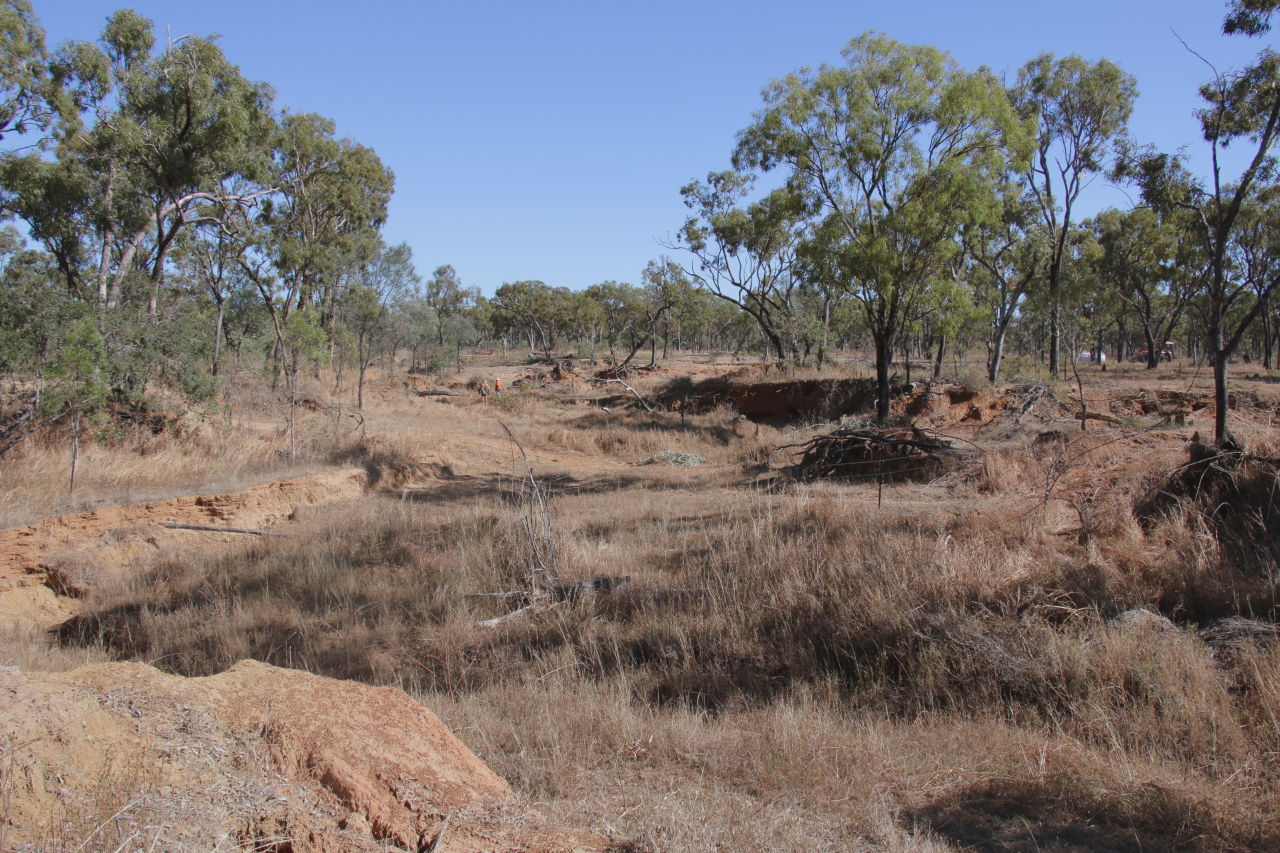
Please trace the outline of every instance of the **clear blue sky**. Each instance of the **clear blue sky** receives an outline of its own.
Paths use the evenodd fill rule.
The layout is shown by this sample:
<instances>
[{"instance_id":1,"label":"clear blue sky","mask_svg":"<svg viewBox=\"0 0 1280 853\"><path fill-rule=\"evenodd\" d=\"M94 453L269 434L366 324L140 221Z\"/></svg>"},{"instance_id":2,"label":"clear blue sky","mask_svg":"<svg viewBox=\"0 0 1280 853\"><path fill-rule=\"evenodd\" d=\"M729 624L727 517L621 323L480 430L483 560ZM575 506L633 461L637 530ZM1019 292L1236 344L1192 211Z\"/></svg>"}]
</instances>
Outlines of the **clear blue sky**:
<instances>
[{"instance_id":1,"label":"clear blue sky","mask_svg":"<svg viewBox=\"0 0 1280 853\"><path fill-rule=\"evenodd\" d=\"M1115 60L1139 80L1140 97L1131 126L1137 138L1171 149L1202 150L1192 114L1207 68L1180 45L1173 31L1223 70L1240 64L1271 40L1218 36L1225 6L1217 0L976 0L967 4L934 0L760 2L756 0L597 2L472 2L229 0L205 3L32 0L51 42L95 38L110 12L128 4L174 34L220 34L222 48L247 77L274 85L280 106L332 116L341 133L375 149L397 176L386 239L409 243L423 277L440 264L454 264L465 285L491 292L504 281L536 279L577 289L609 278L633 282L685 219L678 187L726 165L738 131L749 123L764 84L803 65L838 62L840 48L860 32L877 29L902 42L937 44L970 68L983 64L1008 75L1041 51ZM1091 189L1091 206L1128 204L1124 196L1099 185Z\"/></svg>"}]
</instances>

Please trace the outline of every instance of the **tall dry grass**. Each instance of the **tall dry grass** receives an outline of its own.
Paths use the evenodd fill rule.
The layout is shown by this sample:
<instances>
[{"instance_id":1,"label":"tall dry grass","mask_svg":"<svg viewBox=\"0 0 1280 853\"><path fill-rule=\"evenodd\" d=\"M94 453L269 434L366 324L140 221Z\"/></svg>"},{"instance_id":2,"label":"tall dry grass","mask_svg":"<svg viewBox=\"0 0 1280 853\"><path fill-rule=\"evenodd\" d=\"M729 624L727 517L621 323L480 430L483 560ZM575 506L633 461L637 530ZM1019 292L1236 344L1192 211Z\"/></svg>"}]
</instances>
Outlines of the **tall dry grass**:
<instances>
[{"instance_id":1,"label":"tall dry grass","mask_svg":"<svg viewBox=\"0 0 1280 853\"><path fill-rule=\"evenodd\" d=\"M303 392L312 403L299 414L298 455L290 457L287 427L288 406L261 376L242 370L227 378L220 402L183 410L174 402L157 401L155 413L143 423L105 418L87 423L78 458L74 491L70 487L69 439L63 426L31 436L0 459L0 527L15 527L42 519L114 504L142 502L179 495L237 491L277 479L311 473L331 465L335 456L349 455L361 432L352 407L338 405L326 397L326 383L307 378Z\"/></svg>"},{"instance_id":2,"label":"tall dry grass","mask_svg":"<svg viewBox=\"0 0 1280 853\"><path fill-rule=\"evenodd\" d=\"M1202 505L1188 503L1139 524L1125 472L1132 447L1091 437L1098 450L1057 472L1053 447L1006 447L970 476L927 485L890 485L878 505L875 487L828 483L756 486L752 475L788 437L722 413L590 412L532 392L486 408L470 398L426 402L374 384L376 434L362 455L378 465L425 458L450 442L495 464L514 457L495 420L509 424L535 458L578 454L595 462L592 476L549 478L551 519L562 581L626 576L629 587L613 595L564 601L486 627L481 621L511 612L524 602L478 595L524 588L535 560L514 478L474 472L313 510L298 521L292 537L244 543L219 555L165 561L91 590L83 615L60 632L67 648L146 660L187 675L213 673L244 657L416 691L499 772L554 818L632 837L646 850L1278 850L1280 651L1263 632L1228 649L1206 643L1196 629L1223 615L1271 619L1275 571L1265 548L1243 567ZM633 467L663 449L706 456L701 469Z\"/></svg>"},{"instance_id":3,"label":"tall dry grass","mask_svg":"<svg viewBox=\"0 0 1280 853\"><path fill-rule=\"evenodd\" d=\"M253 543L217 558L171 562L92 595L88 612L62 636L192 675L216 671L243 657L422 691L494 765L554 816L636 836L652 849L876 849L944 849L978 843L983 832L1005 833L1022 850L1058 837L1076 837L1065 849L1270 849L1280 837L1270 802L1275 794L1275 654L1258 654L1237 670L1226 670L1194 632L1165 621L1113 618L1136 607L1160 608L1163 587L1125 570L1095 546L1066 545L1019 519L960 520L952 510L885 514L846 490L824 485L773 493L738 491L707 501L703 488L656 481L609 493L559 496L552 508L563 578L629 575L630 590L605 598L568 602L488 628L478 623L516 605L470 594L516 589L525 583L532 554L510 495L441 493L353 502L305 522L295 538Z\"/></svg>"}]
</instances>

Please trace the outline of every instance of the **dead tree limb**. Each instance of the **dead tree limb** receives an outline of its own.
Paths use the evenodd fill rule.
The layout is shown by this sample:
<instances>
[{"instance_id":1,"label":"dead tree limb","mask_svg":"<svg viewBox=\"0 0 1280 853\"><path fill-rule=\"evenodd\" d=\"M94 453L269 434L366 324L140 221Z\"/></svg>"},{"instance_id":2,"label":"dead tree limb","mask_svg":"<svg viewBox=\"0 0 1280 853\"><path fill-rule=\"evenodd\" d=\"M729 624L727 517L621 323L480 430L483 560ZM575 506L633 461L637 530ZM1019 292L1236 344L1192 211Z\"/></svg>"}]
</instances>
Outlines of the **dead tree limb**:
<instances>
[{"instance_id":1,"label":"dead tree limb","mask_svg":"<svg viewBox=\"0 0 1280 853\"><path fill-rule=\"evenodd\" d=\"M505 614L486 620L480 621L479 625L485 627L495 627L520 615L530 611L542 611L558 605L554 604L549 605L543 602L535 602Z\"/></svg>"},{"instance_id":2,"label":"dead tree limb","mask_svg":"<svg viewBox=\"0 0 1280 853\"><path fill-rule=\"evenodd\" d=\"M611 383L615 383L619 384L636 397L636 398L647 411L652 413L654 410L635 389L622 380L617 378L601 380L606 384Z\"/></svg>"},{"instance_id":3,"label":"dead tree limb","mask_svg":"<svg viewBox=\"0 0 1280 853\"><path fill-rule=\"evenodd\" d=\"M531 567L530 586L535 589L550 590L560 585L557 554L555 549L554 530L544 491L537 481L525 450L508 426L501 421L497 421L521 454L525 466L527 487L530 498L526 501L527 511L522 523L533 553L535 566Z\"/></svg>"},{"instance_id":4,"label":"dead tree limb","mask_svg":"<svg viewBox=\"0 0 1280 853\"><path fill-rule=\"evenodd\" d=\"M161 524L164 528L210 532L229 533L271 536L288 536L293 534L285 532L260 529L231 527L170 522Z\"/></svg>"},{"instance_id":5,"label":"dead tree limb","mask_svg":"<svg viewBox=\"0 0 1280 853\"><path fill-rule=\"evenodd\" d=\"M427 853L439 853L444 849L443 845L453 814L451 811L445 818L440 829L433 840L427 848Z\"/></svg>"}]
</instances>

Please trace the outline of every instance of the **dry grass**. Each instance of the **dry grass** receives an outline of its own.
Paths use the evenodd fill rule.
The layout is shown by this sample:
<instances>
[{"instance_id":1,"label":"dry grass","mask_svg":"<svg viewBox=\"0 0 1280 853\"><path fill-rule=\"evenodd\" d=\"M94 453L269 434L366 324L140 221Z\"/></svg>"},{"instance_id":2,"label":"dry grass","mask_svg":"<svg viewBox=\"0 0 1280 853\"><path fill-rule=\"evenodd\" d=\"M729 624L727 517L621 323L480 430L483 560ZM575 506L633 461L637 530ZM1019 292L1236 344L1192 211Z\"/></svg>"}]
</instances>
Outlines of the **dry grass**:
<instances>
[{"instance_id":1,"label":"dry grass","mask_svg":"<svg viewBox=\"0 0 1280 853\"><path fill-rule=\"evenodd\" d=\"M376 382L367 393L376 408L363 456L377 464L455 456L462 473L309 512L290 538L250 542L220 555L168 561L92 589L84 615L61 632L67 647L149 660L173 671L204 675L245 657L417 691L497 770L555 820L626 835L646 850L1271 850L1279 848L1280 649L1262 640L1223 651L1206 643L1195 629L1221 615L1273 618L1276 571L1270 551L1256 548L1243 566L1207 507L1187 501L1140 524L1133 511L1155 465L1174 466L1181 448L1176 438L1098 432L1072 446L1084 455L1065 456L1053 445L1004 443L977 471L930 484L887 486L880 507L875 485L754 483L789 435L718 411L700 414L588 411L545 393L509 394L485 407L469 397L426 402ZM547 476L562 580L627 576L623 593L562 603L487 627L480 621L514 610L519 602L471 595L522 588L534 559L512 477L493 475L513 457L495 418L520 435ZM709 463L686 470L634 464L664 449L696 453ZM1239 488L1262 501L1269 483L1260 473Z\"/></svg>"},{"instance_id":2,"label":"dry grass","mask_svg":"<svg viewBox=\"0 0 1280 853\"><path fill-rule=\"evenodd\" d=\"M655 710L630 702L621 683L564 683L551 668L522 682L464 697L433 693L425 698L476 751L555 819L570 821L596 815L602 828L634 837L648 850L897 850L901 851L1002 850L1264 850L1277 839L1275 820L1245 782L1214 783L1181 765L1088 746L1063 736L1018 726L996 716L972 718L935 714L904 721L870 710L855 713L819 687L727 716L712 716L678 708Z\"/></svg>"},{"instance_id":3,"label":"dry grass","mask_svg":"<svg viewBox=\"0 0 1280 853\"><path fill-rule=\"evenodd\" d=\"M477 622L513 606L466 595L520 587L530 559L517 508L491 493L443 503L385 498L353 502L309 523L295 539L256 543L212 560L168 563L120 587L96 591L89 614L63 634L190 675L214 672L243 657L423 691L456 723L461 735L553 816L581 824L584 799L598 828L635 835L652 849L744 849L787 838L781 849L950 849L992 831L1015 839L1014 850L1061 837L1075 840L1063 848L1267 849L1280 835L1265 803L1276 785L1272 765L1259 757L1276 743L1274 656L1261 658L1234 681L1191 631L1107 617L1130 607L1160 605L1153 589L1085 549L1064 560L1059 543L1017 520L985 521L981 535L966 535L951 512L880 515L838 488L801 488L777 495L737 492L708 505L701 489L664 488L659 483L605 495L565 495L553 504L565 579L627 574L632 594L573 604L485 629ZM941 746L961 733L974 742L958 752ZM694 590L651 602L645 590Z\"/></svg>"},{"instance_id":4,"label":"dry grass","mask_svg":"<svg viewBox=\"0 0 1280 853\"><path fill-rule=\"evenodd\" d=\"M288 458L287 406L255 374L245 373L228 378L223 403L159 417L168 426L158 433L136 424L105 422L93 426L93 440L82 440L74 492L69 491L70 457L64 429L33 436L9 452L0 462L0 528L18 526L45 518L87 510L106 505L142 502L183 494L203 494L236 491L275 480L311 473L330 464L333 455L346 453L358 437L358 423L347 409L327 402L301 407L299 419L299 456ZM303 394L310 400L324 400L324 385L311 380L304 382Z\"/></svg>"},{"instance_id":5,"label":"dry grass","mask_svg":"<svg viewBox=\"0 0 1280 853\"><path fill-rule=\"evenodd\" d=\"M23 623L0 627L0 666L9 666L32 672L63 672L88 664L104 662L111 659L102 648L92 644L59 644L45 631Z\"/></svg>"}]
</instances>

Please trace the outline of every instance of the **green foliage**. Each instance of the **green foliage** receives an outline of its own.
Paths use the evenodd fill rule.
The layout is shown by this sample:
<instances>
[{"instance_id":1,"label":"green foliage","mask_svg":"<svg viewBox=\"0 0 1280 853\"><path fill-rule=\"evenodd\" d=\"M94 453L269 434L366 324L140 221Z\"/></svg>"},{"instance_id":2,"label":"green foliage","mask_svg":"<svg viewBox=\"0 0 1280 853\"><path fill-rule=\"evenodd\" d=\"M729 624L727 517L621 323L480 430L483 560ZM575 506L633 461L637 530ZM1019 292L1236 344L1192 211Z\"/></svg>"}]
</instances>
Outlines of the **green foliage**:
<instances>
[{"instance_id":1,"label":"green foliage","mask_svg":"<svg viewBox=\"0 0 1280 853\"><path fill-rule=\"evenodd\" d=\"M320 364L327 360L329 336L325 329L321 327L317 313L312 311L301 311L292 313L284 325L284 339L286 347L296 358Z\"/></svg>"},{"instance_id":2,"label":"green foliage","mask_svg":"<svg viewBox=\"0 0 1280 853\"><path fill-rule=\"evenodd\" d=\"M565 289L554 289L540 281L519 281L512 283L505 283L498 288L492 301L493 321L496 330L500 332L517 332L525 335L531 349L540 349L549 355L561 330L567 325L570 303L569 291Z\"/></svg>"},{"instance_id":3,"label":"green foliage","mask_svg":"<svg viewBox=\"0 0 1280 853\"><path fill-rule=\"evenodd\" d=\"M740 309L755 322L762 336L773 345L776 357L783 362L794 355L794 346L788 347L784 339L787 329L794 325L797 292L802 280L793 274L802 237L805 210L801 196L788 187L778 188L755 202L750 201L756 178L742 170L709 173L704 181L687 184L680 191L691 213L680 232L681 245L695 258L696 268L689 272L700 285L716 298Z\"/></svg>"},{"instance_id":4,"label":"green foliage","mask_svg":"<svg viewBox=\"0 0 1280 853\"><path fill-rule=\"evenodd\" d=\"M82 334L69 351L58 330L91 317L104 358L93 373L120 403L141 404L149 383L162 379L194 399L212 395L223 339L240 354L272 339L277 375L287 357L295 380L298 362L320 363L331 349L360 349L362 366L375 338L387 329L386 316L417 284L407 246L385 248L378 237L394 180L373 151L350 140L335 138L333 122L315 114L275 116L270 86L246 80L211 37L158 41L152 21L127 8L109 16L97 42L69 42L50 57L30 7L24 0L0 0L0 133L44 131L44 144L0 159L0 202L5 213L21 219L44 252L26 252L7 233L0 242L5 266L0 282L0 370L53 372L62 377L83 374L67 353L90 351ZM361 330L359 346L343 347L348 328Z\"/></svg>"},{"instance_id":5,"label":"green foliage","mask_svg":"<svg viewBox=\"0 0 1280 853\"><path fill-rule=\"evenodd\" d=\"M1050 338L1050 370L1056 375L1059 368L1059 342L1063 317L1062 285L1073 221L1073 208L1090 177L1104 170L1113 140L1123 136L1137 93L1135 80L1112 62L1103 59L1091 64L1077 55L1059 59L1046 52L1028 62L1019 72L1012 96L1021 117L1034 136L1034 152L1022 170L1025 185L1047 236L1045 280Z\"/></svg>"},{"instance_id":6,"label":"green foliage","mask_svg":"<svg viewBox=\"0 0 1280 853\"><path fill-rule=\"evenodd\" d=\"M1242 34L1252 36L1260 35L1269 32L1271 28L1271 16L1280 6L1280 0L1233 0L1228 4L1229 12L1224 21L1223 30L1225 34Z\"/></svg>"},{"instance_id":7,"label":"green foliage","mask_svg":"<svg viewBox=\"0 0 1280 853\"><path fill-rule=\"evenodd\" d=\"M55 415L67 410L79 413L92 411L107 401L110 389L106 380L107 354L102 336L90 318L84 317L73 322L68 328L46 369L46 377L50 383L41 401L46 414Z\"/></svg>"},{"instance_id":8,"label":"green foliage","mask_svg":"<svg viewBox=\"0 0 1280 853\"><path fill-rule=\"evenodd\" d=\"M34 131L47 131L52 124L58 111L57 85L52 76L45 48L45 34L36 19L30 3L25 0L4 0L0 5L0 136L21 135Z\"/></svg>"},{"instance_id":9,"label":"green foliage","mask_svg":"<svg viewBox=\"0 0 1280 853\"><path fill-rule=\"evenodd\" d=\"M109 18L100 47L81 42L64 47L52 66L63 85L67 128L77 132L58 135L53 160L34 153L8 159L1 177L10 211L28 222L32 234L54 257L70 291L111 307L119 303L125 279L144 264L154 283L164 280L168 250L193 219L196 203L224 195L224 183L236 176L260 177L266 160L265 143L271 139L270 89L245 80L210 39L187 37L153 55L152 22L127 9Z\"/></svg>"},{"instance_id":10,"label":"green foliage","mask_svg":"<svg viewBox=\"0 0 1280 853\"><path fill-rule=\"evenodd\" d=\"M182 363L182 370L178 380L178 386L186 397L193 402L208 402L214 400L220 387L217 377L207 372L203 365L191 360L187 360Z\"/></svg>"},{"instance_id":11,"label":"green foliage","mask_svg":"<svg viewBox=\"0 0 1280 853\"><path fill-rule=\"evenodd\" d=\"M61 331L76 318L83 315L85 307L73 301L57 283L55 271L44 253L16 249L21 240L11 227L0 230L0 240L5 244L0 256L3 260L3 271L0 275L0 372L37 371L61 340Z\"/></svg>"},{"instance_id":12,"label":"green foliage","mask_svg":"<svg viewBox=\"0 0 1280 853\"><path fill-rule=\"evenodd\" d=\"M877 349L877 373L881 380L880 417L888 416L888 365L898 336L929 309L929 296L959 251L958 235L962 227L996 219L1000 210L994 188L1001 175L1026 159L1030 141L1001 84L989 71L965 72L945 53L933 47L904 45L874 33L853 39L843 51L844 65L800 70L765 89L765 107L742 135L733 161L738 168L782 169L796 208L810 215L811 225L802 254L810 274L843 289L858 301Z\"/></svg>"},{"instance_id":13,"label":"green foliage","mask_svg":"<svg viewBox=\"0 0 1280 853\"><path fill-rule=\"evenodd\" d=\"M1114 173L1138 184L1145 202L1165 216L1183 215L1206 261L1203 290L1197 310L1204 316L1205 349L1213 366L1215 391L1215 440L1222 445L1232 444L1227 424L1227 364L1255 320L1261 315L1273 293L1280 287L1280 274L1266 274L1256 278L1240 270L1241 254L1248 254L1248 209L1272 205L1279 165L1273 149L1280 138L1280 54L1264 49L1252 65L1230 73L1219 73L1199 91L1206 105L1197 113L1210 154L1211 172L1207 180L1190 173L1182 153L1173 155L1148 147L1128 146ZM1247 163L1234 181L1225 174L1221 150L1233 144L1246 146ZM1256 13L1251 26L1262 26L1272 6L1244 2L1235 5L1235 10Z\"/></svg>"},{"instance_id":14,"label":"green foliage","mask_svg":"<svg viewBox=\"0 0 1280 853\"><path fill-rule=\"evenodd\" d=\"M283 117L269 179L281 192L264 203L260 221L264 229L260 237L283 281L301 304L314 298L344 264L372 261L378 250L377 232L384 220L395 180L373 150L347 139L334 139L334 121L314 114L288 114Z\"/></svg>"}]
</instances>

